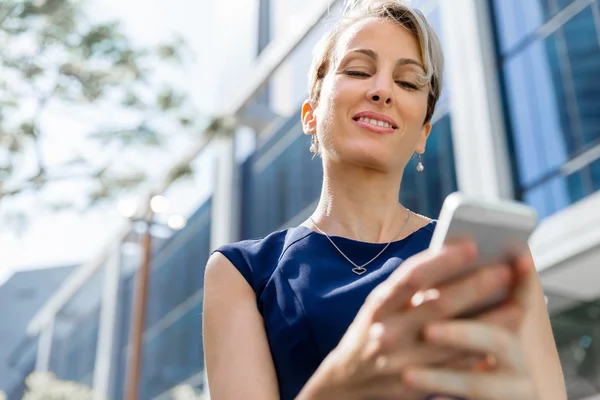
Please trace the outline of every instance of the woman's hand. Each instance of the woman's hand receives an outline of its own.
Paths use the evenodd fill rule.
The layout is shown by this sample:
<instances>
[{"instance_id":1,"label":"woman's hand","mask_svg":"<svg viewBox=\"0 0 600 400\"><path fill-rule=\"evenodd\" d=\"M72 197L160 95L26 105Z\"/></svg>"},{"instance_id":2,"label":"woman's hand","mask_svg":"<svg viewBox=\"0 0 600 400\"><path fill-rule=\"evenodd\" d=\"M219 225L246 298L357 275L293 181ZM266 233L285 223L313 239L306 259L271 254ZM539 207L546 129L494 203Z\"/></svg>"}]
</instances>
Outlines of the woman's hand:
<instances>
[{"instance_id":1,"label":"woman's hand","mask_svg":"<svg viewBox=\"0 0 600 400\"><path fill-rule=\"evenodd\" d=\"M471 400L502 400L506 399L523 400L539 400L533 380L527 368L518 329L508 329L486 322L474 320L451 320L435 322L427 326L424 331L424 340L434 346L446 346L465 351L488 355L488 359L495 360L484 370L458 370L454 368L418 368L410 367L404 372L403 380L410 389L467 398ZM516 263L516 269L519 276L514 297L516 308L521 310L520 315L524 316L531 303L530 295L524 290L527 286L524 279L534 267L530 257L525 257Z\"/></svg>"},{"instance_id":2,"label":"woman's hand","mask_svg":"<svg viewBox=\"0 0 600 400\"><path fill-rule=\"evenodd\" d=\"M299 398L314 399L324 398L329 399L419 399L432 392L426 387L416 387L411 391L402 379L405 368L411 366L439 364L450 359L457 350L425 343L421 338L423 328L430 323L456 317L491 299L511 287L513 276L512 268L507 265L490 266L471 272L459 279L446 283L450 279L468 272L469 265L476 259L476 247L469 243L457 243L445 246L439 254L426 251L410 258L384 282L374 289L339 344L328 356L301 392ZM430 299L415 307L409 307L414 294L436 287Z\"/></svg>"}]
</instances>

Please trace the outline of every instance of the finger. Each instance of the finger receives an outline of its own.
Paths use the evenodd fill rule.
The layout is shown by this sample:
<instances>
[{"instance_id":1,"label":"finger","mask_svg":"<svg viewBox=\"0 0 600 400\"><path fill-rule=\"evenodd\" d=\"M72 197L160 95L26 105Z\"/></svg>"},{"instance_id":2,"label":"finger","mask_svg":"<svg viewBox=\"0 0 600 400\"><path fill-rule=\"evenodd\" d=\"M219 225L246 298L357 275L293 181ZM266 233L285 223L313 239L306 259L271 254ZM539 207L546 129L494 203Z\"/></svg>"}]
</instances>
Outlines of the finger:
<instances>
[{"instance_id":1,"label":"finger","mask_svg":"<svg viewBox=\"0 0 600 400\"><path fill-rule=\"evenodd\" d=\"M355 398L384 399L423 400L428 394L411 388L410 388L402 381L401 374L398 374L392 377L379 377L375 379L369 387L368 392L354 393L358 396Z\"/></svg>"},{"instance_id":2,"label":"finger","mask_svg":"<svg viewBox=\"0 0 600 400\"><path fill-rule=\"evenodd\" d=\"M461 351L457 351L455 357L447 362L431 365L436 368L441 368L454 370L459 371L472 371L478 368L486 359L485 355L477 354L470 352Z\"/></svg>"},{"instance_id":3,"label":"finger","mask_svg":"<svg viewBox=\"0 0 600 400\"><path fill-rule=\"evenodd\" d=\"M444 396L436 396L431 399L433 400L457 400L457 398L455 398Z\"/></svg>"},{"instance_id":4,"label":"finger","mask_svg":"<svg viewBox=\"0 0 600 400\"><path fill-rule=\"evenodd\" d=\"M504 328L510 332L517 333L521 325L523 317L523 311L515 301L509 300L503 304L489 311L474 317L474 320L479 322Z\"/></svg>"},{"instance_id":5,"label":"finger","mask_svg":"<svg viewBox=\"0 0 600 400\"><path fill-rule=\"evenodd\" d=\"M459 316L484 304L493 298L497 298L501 293L505 292L510 283L511 277L511 272L509 267L505 265L496 265L479 269L471 273L466 277L439 288L439 293L438 297L417 307L406 316L412 319L410 326L420 329L423 325L432 321Z\"/></svg>"},{"instance_id":6,"label":"finger","mask_svg":"<svg viewBox=\"0 0 600 400\"><path fill-rule=\"evenodd\" d=\"M444 396L436 395L432 396L434 397L427 398L427 400L466 400L455 397Z\"/></svg>"},{"instance_id":7,"label":"finger","mask_svg":"<svg viewBox=\"0 0 600 400\"><path fill-rule=\"evenodd\" d=\"M408 369L403 375L403 381L409 387L416 390L425 390L446 395L462 397L480 400L529 400L535 398L535 392L530 382L523 378L516 377L512 375L490 374L459 372L437 369Z\"/></svg>"},{"instance_id":8,"label":"finger","mask_svg":"<svg viewBox=\"0 0 600 400\"><path fill-rule=\"evenodd\" d=\"M493 354L500 363L500 368L507 369L517 372L523 372L525 368L522 355L522 350L517 336L501 328L486 324L474 321L451 321L449 322L437 322L426 327L424 331L424 337L426 341L437 346L445 345L482 354Z\"/></svg>"},{"instance_id":9,"label":"finger","mask_svg":"<svg viewBox=\"0 0 600 400\"><path fill-rule=\"evenodd\" d=\"M405 306L416 292L433 287L467 271L471 263L476 259L477 249L472 242L462 241L444 246L439 252L435 252L427 250L408 259L381 285L374 291L372 298L376 304L376 311L384 314L396 310Z\"/></svg>"},{"instance_id":10,"label":"finger","mask_svg":"<svg viewBox=\"0 0 600 400\"><path fill-rule=\"evenodd\" d=\"M374 358L385 357L385 362L379 365L386 365L386 373L397 375L407 365L430 365L434 366L441 365L464 358L469 352L446 346L438 346L417 341L417 333L421 332L423 325L418 329L411 327L406 318L394 314L381 321L373 324L369 330L370 344L366 349ZM407 353L406 340L409 336L412 342L411 351Z\"/></svg>"},{"instance_id":11,"label":"finger","mask_svg":"<svg viewBox=\"0 0 600 400\"><path fill-rule=\"evenodd\" d=\"M399 351L385 352L374 357L373 364L373 370L377 375L391 377L397 379L408 365L421 365L434 366L457 359L461 353L461 351L451 348L432 345L422 346L414 345L417 346L407 353L406 348Z\"/></svg>"},{"instance_id":12,"label":"finger","mask_svg":"<svg viewBox=\"0 0 600 400\"><path fill-rule=\"evenodd\" d=\"M528 310L535 300L535 292L534 288L537 277L537 273L531 253L528 253L514 260L513 264L517 272L517 277L514 290L514 297L516 301L524 310Z\"/></svg>"}]
</instances>

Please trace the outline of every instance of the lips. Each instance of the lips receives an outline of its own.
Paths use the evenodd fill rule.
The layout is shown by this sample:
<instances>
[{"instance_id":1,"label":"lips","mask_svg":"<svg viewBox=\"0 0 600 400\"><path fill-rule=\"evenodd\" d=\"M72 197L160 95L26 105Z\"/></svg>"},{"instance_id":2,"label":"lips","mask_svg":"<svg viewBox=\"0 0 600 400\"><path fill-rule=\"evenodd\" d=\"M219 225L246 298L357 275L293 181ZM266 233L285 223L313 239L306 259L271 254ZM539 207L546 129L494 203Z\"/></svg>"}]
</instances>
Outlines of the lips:
<instances>
[{"instance_id":1,"label":"lips","mask_svg":"<svg viewBox=\"0 0 600 400\"><path fill-rule=\"evenodd\" d=\"M369 124L375 127L385 128L392 129L396 129L397 125L394 120L389 117L385 115L369 111L365 111L357 114L353 117L353 120L364 123L365 124Z\"/></svg>"},{"instance_id":2,"label":"lips","mask_svg":"<svg viewBox=\"0 0 600 400\"><path fill-rule=\"evenodd\" d=\"M380 120L372 119L365 117L361 117L355 120L363 122L368 123L374 126L389 128L394 129L392 125L387 122L382 121Z\"/></svg>"},{"instance_id":3,"label":"lips","mask_svg":"<svg viewBox=\"0 0 600 400\"><path fill-rule=\"evenodd\" d=\"M364 111L366 112L361 112L355 115L353 119L357 125L367 130L377 134L381 134L385 135L394 133L395 129L397 129L397 125L394 120L389 117L385 115L368 111Z\"/></svg>"}]
</instances>

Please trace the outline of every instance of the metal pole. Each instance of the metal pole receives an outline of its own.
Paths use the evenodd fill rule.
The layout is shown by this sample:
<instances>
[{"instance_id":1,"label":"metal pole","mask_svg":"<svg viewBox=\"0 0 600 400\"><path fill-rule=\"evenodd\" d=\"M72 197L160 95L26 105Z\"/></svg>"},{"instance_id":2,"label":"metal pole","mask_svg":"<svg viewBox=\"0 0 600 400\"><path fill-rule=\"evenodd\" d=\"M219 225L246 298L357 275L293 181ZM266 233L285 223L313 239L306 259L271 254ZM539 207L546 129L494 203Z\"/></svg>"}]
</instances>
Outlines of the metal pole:
<instances>
[{"instance_id":1,"label":"metal pole","mask_svg":"<svg viewBox=\"0 0 600 400\"><path fill-rule=\"evenodd\" d=\"M119 288L121 269L121 255L123 240L118 240L108 248L110 252L107 258L102 293L98 341L96 351L96 357L94 370L93 385L94 393L97 398L104 400L109 398L114 382L115 333L117 313L117 309L119 301Z\"/></svg>"},{"instance_id":2,"label":"metal pole","mask_svg":"<svg viewBox=\"0 0 600 400\"><path fill-rule=\"evenodd\" d=\"M149 206L148 216L146 220L146 230L142 239L143 255L142 263L137 275L135 303L131 319L129 355L126 398L128 400L139 400L139 385L142 354L142 342L145 323L145 319L147 299L147 289L149 280L151 259L151 244L152 240L150 230L153 218L153 213Z\"/></svg>"},{"instance_id":3,"label":"metal pole","mask_svg":"<svg viewBox=\"0 0 600 400\"><path fill-rule=\"evenodd\" d=\"M50 369L50 359L53 339L54 331L55 319L53 318L40 333L39 343L38 345L36 361L35 370L37 371L48 372Z\"/></svg>"}]
</instances>

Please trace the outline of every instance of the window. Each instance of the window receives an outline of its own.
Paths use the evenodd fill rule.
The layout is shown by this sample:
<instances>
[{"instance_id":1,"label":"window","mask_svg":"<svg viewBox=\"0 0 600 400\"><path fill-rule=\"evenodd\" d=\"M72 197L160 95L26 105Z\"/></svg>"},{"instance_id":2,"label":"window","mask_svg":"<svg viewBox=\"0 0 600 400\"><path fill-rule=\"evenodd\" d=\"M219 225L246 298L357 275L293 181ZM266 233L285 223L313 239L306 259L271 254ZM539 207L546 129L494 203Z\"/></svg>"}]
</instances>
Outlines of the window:
<instances>
[{"instance_id":1,"label":"window","mask_svg":"<svg viewBox=\"0 0 600 400\"><path fill-rule=\"evenodd\" d=\"M299 113L296 113L285 122L280 131L260 146L256 153L247 159L243 167L242 233L242 238L251 238L260 237L280 228L308 206L318 199L320 193L322 177L322 171L320 159L312 159L312 155L309 151L310 138L302 132Z\"/></svg>"},{"instance_id":2,"label":"window","mask_svg":"<svg viewBox=\"0 0 600 400\"><path fill-rule=\"evenodd\" d=\"M518 197L535 206L543 218L598 190L600 173L597 160L600 153L600 82L597 77L600 69L600 2L595 2L565 21L553 17L568 7L574 12L576 3L555 0L518 2L519 8L527 8L517 16L517 1L495 0L496 20L502 56L502 72L515 162L518 178L517 191ZM525 19L525 23L516 23L518 18ZM520 45L511 49L518 40ZM549 35L546 30L553 28ZM537 29L544 24L544 29Z\"/></svg>"},{"instance_id":3,"label":"window","mask_svg":"<svg viewBox=\"0 0 600 400\"><path fill-rule=\"evenodd\" d=\"M590 398L599 393L600 383L600 300L590 302L578 305L551 317L552 327L557 345L561 362L567 385L568 398L577 399Z\"/></svg>"},{"instance_id":4,"label":"window","mask_svg":"<svg viewBox=\"0 0 600 400\"><path fill-rule=\"evenodd\" d=\"M400 199L406 207L416 212L433 218L437 218L444 200L447 195L457 190L457 186L451 132L451 119L449 114L444 114L433 126L427 144L426 153L421 157L425 168L420 174L416 169L416 157L407 165L403 179Z\"/></svg>"},{"instance_id":5,"label":"window","mask_svg":"<svg viewBox=\"0 0 600 400\"><path fill-rule=\"evenodd\" d=\"M178 320L162 332L145 343L143 352L142 375L140 384L141 390L141 398L151 399L167 391L196 374L204 370L203 361L204 357L202 349L202 325L201 320L202 304L198 303L181 316Z\"/></svg>"}]
</instances>

